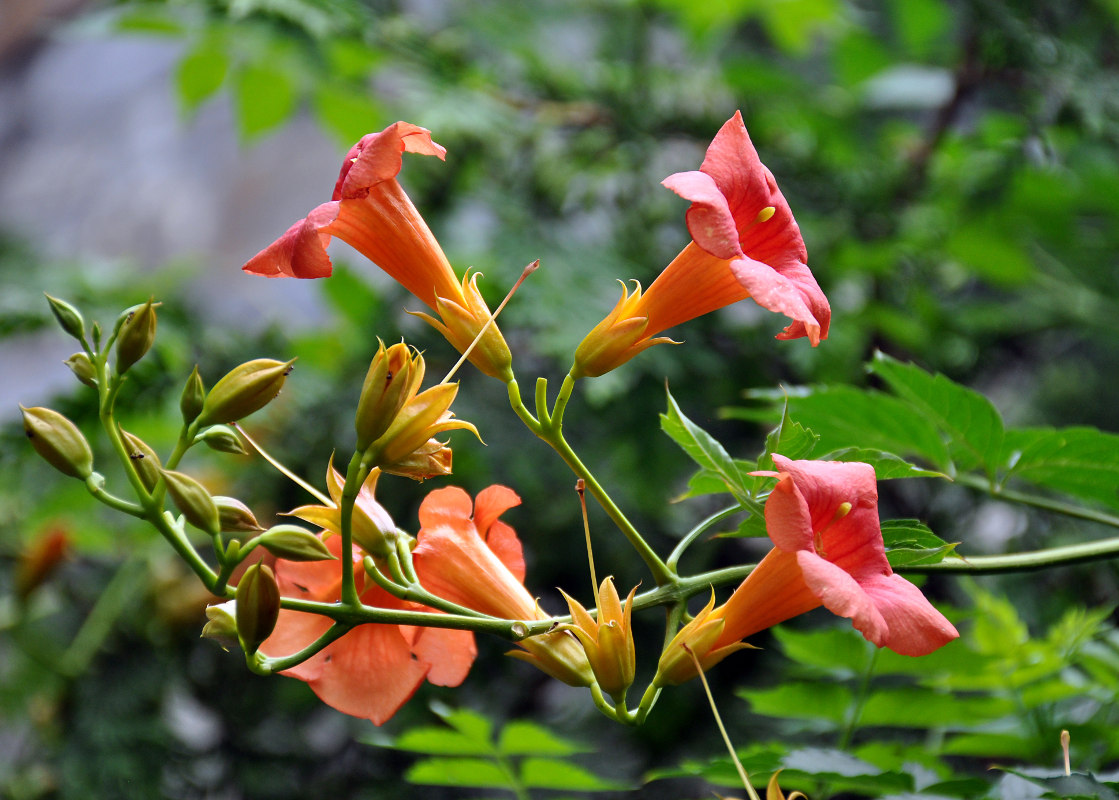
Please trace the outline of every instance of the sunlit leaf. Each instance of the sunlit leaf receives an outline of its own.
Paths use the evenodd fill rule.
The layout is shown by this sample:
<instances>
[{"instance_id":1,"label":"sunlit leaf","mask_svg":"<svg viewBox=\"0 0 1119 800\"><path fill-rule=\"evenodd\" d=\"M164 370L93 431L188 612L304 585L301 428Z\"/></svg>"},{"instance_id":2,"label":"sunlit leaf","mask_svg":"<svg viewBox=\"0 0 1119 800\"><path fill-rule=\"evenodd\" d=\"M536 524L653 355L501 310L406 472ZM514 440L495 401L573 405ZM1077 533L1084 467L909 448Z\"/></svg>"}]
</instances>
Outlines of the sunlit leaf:
<instances>
[{"instance_id":1,"label":"sunlit leaf","mask_svg":"<svg viewBox=\"0 0 1119 800\"><path fill-rule=\"evenodd\" d=\"M497 747L498 751L505 755L541 755L564 756L586 751L588 748L570 740L558 736L543 726L526 720L513 720L504 726L500 734Z\"/></svg>"},{"instance_id":2,"label":"sunlit leaf","mask_svg":"<svg viewBox=\"0 0 1119 800\"><path fill-rule=\"evenodd\" d=\"M483 788L506 787L510 785L508 777L496 763L488 760L471 758L429 758L420 761L410 767L404 774L404 779L410 783L427 785Z\"/></svg>"},{"instance_id":3,"label":"sunlit leaf","mask_svg":"<svg viewBox=\"0 0 1119 800\"><path fill-rule=\"evenodd\" d=\"M525 787L560 790L597 791L615 790L625 788L623 784L608 780L595 775L584 768L566 761L535 757L528 757L521 763L520 772L521 780Z\"/></svg>"}]
</instances>

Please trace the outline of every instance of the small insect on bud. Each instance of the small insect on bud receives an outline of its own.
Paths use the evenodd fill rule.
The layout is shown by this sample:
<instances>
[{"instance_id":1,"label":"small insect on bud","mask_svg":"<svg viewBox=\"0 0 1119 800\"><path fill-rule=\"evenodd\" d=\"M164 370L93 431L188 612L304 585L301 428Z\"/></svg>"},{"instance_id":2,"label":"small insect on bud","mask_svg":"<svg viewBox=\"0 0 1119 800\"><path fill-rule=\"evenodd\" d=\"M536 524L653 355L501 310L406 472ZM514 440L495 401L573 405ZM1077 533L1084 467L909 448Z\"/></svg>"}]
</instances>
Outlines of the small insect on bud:
<instances>
[{"instance_id":1,"label":"small insect on bud","mask_svg":"<svg viewBox=\"0 0 1119 800\"><path fill-rule=\"evenodd\" d=\"M146 354L154 342L157 324L154 297L142 305L130 309L122 315L117 341L115 370L118 375L122 375Z\"/></svg>"},{"instance_id":2,"label":"small insect on bud","mask_svg":"<svg viewBox=\"0 0 1119 800\"><path fill-rule=\"evenodd\" d=\"M142 483L148 492L152 491L160 479L162 465L155 451L142 440L132 434L122 430L122 435L129 452L129 458L139 476Z\"/></svg>"},{"instance_id":3,"label":"small insect on bud","mask_svg":"<svg viewBox=\"0 0 1119 800\"><path fill-rule=\"evenodd\" d=\"M64 362L81 382L90 387L96 388L97 384L96 376L96 372L91 360L85 352L76 352L67 359Z\"/></svg>"},{"instance_id":4,"label":"small insect on bud","mask_svg":"<svg viewBox=\"0 0 1119 800\"><path fill-rule=\"evenodd\" d=\"M58 298L45 294L52 312L62 328L69 335L80 340L84 335L84 320L79 311L72 305Z\"/></svg>"},{"instance_id":5,"label":"small insect on bud","mask_svg":"<svg viewBox=\"0 0 1119 800\"><path fill-rule=\"evenodd\" d=\"M225 425L215 425L208 428L196 436L194 441L204 443L212 450L244 456L247 452L243 445L240 437L235 430Z\"/></svg>"},{"instance_id":6,"label":"small insect on bud","mask_svg":"<svg viewBox=\"0 0 1119 800\"><path fill-rule=\"evenodd\" d=\"M273 631L280 611L280 594L274 574L268 566L258 563L249 566L239 581L235 595L235 612L236 626L242 647L247 654L253 654Z\"/></svg>"},{"instance_id":7,"label":"small insect on bud","mask_svg":"<svg viewBox=\"0 0 1119 800\"><path fill-rule=\"evenodd\" d=\"M166 470L160 470L167 484L168 492L186 520L192 525L213 536L220 532L220 518L217 506L209 492L195 479L183 473Z\"/></svg>"},{"instance_id":8,"label":"small insect on bud","mask_svg":"<svg viewBox=\"0 0 1119 800\"><path fill-rule=\"evenodd\" d=\"M272 527L260 536L259 543L276 557L292 561L309 561L330 560L336 558L319 537L307 529L292 524L283 524Z\"/></svg>"},{"instance_id":9,"label":"small insect on bud","mask_svg":"<svg viewBox=\"0 0 1119 800\"><path fill-rule=\"evenodd\" d=\"M212 499L219 511L219 523L221 531L233 533L257 532L265 529L259 524L251 510L243 503L235 498L223 496L213 496Z\"/></svg>"},{"instance_id":10,"label":"small insect on bud","mask_svg":"<svg viewBox=\"0 0 1119 800\"><path fill-rule=\"evenodd\" d=\"M187 426L196 419L201 412L205 399L205 388L196 364L188 378L180 399L180 407L184 422Z\"/></svg>"},{"instance_id":11,"label":"small insect on bud","mask_svg":"<svg viewBox=\"0 0 1119 800\"><path fill-rule=\"evenodd\" d=\"M25 432L35 450L49 463L64 474L83 480L88 479L93 472L93 455L87 440L75 424L58 412L42 407L26 408L20 405Z\"/></svg>"},{"instance_id":12,"label":"small insect on bud","mask_svg":"<svg viewBox=\"0 0 1119 800\"><path fill-rule=\"evenodd\" d=\"M219 380L207 396L196 422L200 426L237 421L261 409L277 396L291 370L293 361L282 362L271 359L256 359L236 367Z\"/></svg>"}]
</instances>

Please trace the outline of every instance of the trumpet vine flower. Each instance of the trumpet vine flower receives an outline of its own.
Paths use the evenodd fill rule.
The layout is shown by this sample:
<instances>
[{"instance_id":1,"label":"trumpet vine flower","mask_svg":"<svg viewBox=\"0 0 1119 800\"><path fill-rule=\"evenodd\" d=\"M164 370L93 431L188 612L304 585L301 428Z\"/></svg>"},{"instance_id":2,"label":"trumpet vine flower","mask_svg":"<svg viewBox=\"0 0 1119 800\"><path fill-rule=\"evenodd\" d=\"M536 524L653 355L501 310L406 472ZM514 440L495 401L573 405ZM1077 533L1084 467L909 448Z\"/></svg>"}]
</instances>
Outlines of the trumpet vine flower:
<instances>
[{"instance_id":1,"label":"trumpet vine flower","mask_svg":"<svg viewBox=\"0 0 1119 800\"><path fill-rule=\"evenodd\" d=\"M673 341L657 335L664 330L751 296L763 308L787 315L792 321L777 338L788 339L807 337L814 346L827 337L831 311L827 300L807 265L807 254L801 232L771 172L762 163L747 133L740 111L735 113L715 136L698 171L676 173L663 181L664 185L692 203L685 217L692 240L644 292L638 284L632 293L627 288L611 313L587 335L577 351L572 374L576 377L600 375L619 366L652 345Z\"/></svg>"},{"instance_id":2,"label":"trumpet vine flower","mask_svg":"<svg viewBox=\"0 0 1119 800\"><path fill-rule=\"evenodd\" d=\"M872 643L907 656L926 655L958 637L957 629L911 583L893 571L886 557L877 508L877 490L873 466L855 462L795 461L777 455L773 456L778 472L762 473L779 478L765 505L766 530L775 545L724 604L695 618L709 630L721 622L721 630L702 643L701 663L708 667L702 656L722 653L746 637L822 605L837 615L852 619L855 628ZM673 677L686 679L695 675L682 667Z\"/></svg>"},{"instance_id":3,"label":"trumpet vine flower","mask_svg":"<svg viewBox=\"0 0 1119 800\"><path fill-rule=\"evenodd\" d=\"M296 222L277 240L247 262L241 269L251 274L272 277L322 278L331 275L332 265L326 248L335 235L366 256L438 315L418 314L443 334L462 353L488 322L491 314L477 287L477 272L459 280L432 232L397 180L404 151L445 159L446 149L433 141L429 130L403 121L394 123L381 132L368 134L352 147L344 159L331 201L318 206L305 218ZM490 323L469 358L484 373L508 382L512 377L510 351L495 323Z\"/></svg>"},{"instance_id":4,"label":"trumpet vine flower","mask_svg":"<svg viewBox=\"0 0 1119 800\"><path fill-rule=\"evenodd\" d=\"M419 512L421 526L412 558L423 585L431 592L455 603L496 617L515 620L549 619L523 585L525 570L521 546L512 528L496 518L504 511L520 503L520 498L505 486L492 486L479 493L473 507L468 495L461 489L450 487L431 492L421 505ZM574 686L589 686L594 680L590 666L580 643L567 632L557 631L524 639L518 644L524 649L511 651L510 655L530 663L557 679Z\"/></svg>"}]
</instances>

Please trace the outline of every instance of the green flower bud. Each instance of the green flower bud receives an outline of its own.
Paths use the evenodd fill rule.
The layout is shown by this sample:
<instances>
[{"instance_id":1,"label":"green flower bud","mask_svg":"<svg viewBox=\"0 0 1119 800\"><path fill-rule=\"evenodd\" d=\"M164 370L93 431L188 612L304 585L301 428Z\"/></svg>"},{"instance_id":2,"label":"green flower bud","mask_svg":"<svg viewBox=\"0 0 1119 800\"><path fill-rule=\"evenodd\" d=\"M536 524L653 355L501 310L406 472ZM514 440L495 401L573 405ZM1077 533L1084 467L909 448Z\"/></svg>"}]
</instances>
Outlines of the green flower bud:
<instances>
[{"instance_id":1,"label":"green flower bud","mask_svg":"<svg viewBox=\"0 0 1119 800\"><path fill-rule=\"evenodd\" d=\"M239 646L236 618L236 601L232 600L221 604L208 606L205 613L208 620L201 632L201 637L213 639L219 643L223 649L228 650L233 647Z\"/></svg>"},{"instance_id":2,"label":"green flower bud","mask_svg":"<svg viewBox=\"0 0 1119 800\"><path fill-rule=\"evenodd\" d=\"M253 654L273 631L280 611L280 594L274 574L268 566L258 563L248 567L239 582L235 594L236 605L235 610L236 627L242 647L247 654Z\"/></svg>"},{"instance_id":3,"label":"green flower bud","mask_svg":"<svg viewBox=\"0 0 1119 800\"><path fill-rule=\"evenodd\" d=\"M196 419L201 412L205 399L205 388L196 364L186 383L180 399L180 407L184 421L188 425Z\"/></svg>"},{"instance_id":4,"label":"green flower bud","mask_svg":"<svg viewBox=\"0 0 1119 800\"><path fill-rule=\"evenodd\" d=\"M220 531L237 533L244 532L257 532L265 529L259 524L251 510L243 503L235 498L223 496L213 496L212 498L218 510Z\"/></svg>"},{"instance_id":5,"label":"green flower bud","mask_svg":"<svg viewBox=\"0 0 1119 800\"><path fill-rule=\"evenodd\" d=\"M75 424L58 412L42 407L26 408L20 405L25 432L35 450L49 463L64 474L83 480L89 478L93 471L93 455L87 440Z\"/></svg>"},{"instance_id":6,"label":"green flower bud","mask_svg":"<svg viewBox=\"0 0 1119 800\"><path fill-rule=\"evenodd\" d=\"M96 388L97 384L96 377L96 372L91 360L85 352L76 352L67 359L64 362L81 382L90 387Z\"/></svg>"},{"instance_id":7,"label":"green flower bud","mask_svg":"<svg viewBox=\"0 0 1119 800\"><path fill-rule=\"evenodd\" d=\"M184 517L190 524L209 534L213 535L220 532L220 518L217 506L210 494L197 480L183 473L166 470L161 470L170 495Z\"/></svg>"},{"instance_id":8,"label":"green flower bud","mask_svg":"<svg viewBox=\"0 0 1119 800\"><path fill-rule=\"evenodd\" d=\"M153 491L161 476L162 465L156 453L142 440L132 434L122 430L122 435L129 452L129 457L141 480L148 492Z\"/></svg>"},{"instance_id":9,"label":"green flower bud","mask_svg":"<svg viewBox=\"0 0 1119 800\"><path fill-rule=\"evenodd\" d=\"M116 347L117 356L115 370L118 375L122 375L148 352L155 338L157 323L154 298L142 305L126 311L120 324Z\"/></svg>"},{"instance_id":10,"label":"green flower bud","mask_svg":"<svg viewBox=\"0 0 1119 800\"><path fill-rule=\"evenodd\" d=\"M292 361L282 362L270 359L257 359L237 366L218 381L206 397L203 407L196 421L200 426L237 421L261 409L277 396L291 370Z\"/></svg>"},{"instance_id":11,"label":"green flower bud","mask_svg":"<svg viewBox=\"0 0 1119 800\"><path fill-rule=\"evenodd\" d=\"M70 304L58 298L45 294L52 312L62 328L69 335L80 340L84 334L84 319L78 310Z\"/></svg>"},{"instance_id":12,"label":"green flower bud","mask_svg":"<svg viewBox=\"0 0 1119 800\"><path fill-rule=\"evenodd\" d=\"M413 357L407 345L402 342L387 349L380 342L378 352L372 360L362 388L355 419L355 427L357 434L356 450L363 451L385 432L404 406L416 393L424 375L424 361L418 353Z\"/></svg>"},{"instance_id":13,"label":"green flower bud","mask_svg":"<svg viewBox=\"0 0 1119 800\"><path fill-rule=\"evenodd\" d=\"M206 429L195 437L195 443L202 442L215 451L241 455L247 454L240 437L233 429L225 425L215 425Z\"/></svg>"},{"instance_id":14,"label":"green flower bud","mask_svg":"<svg viewBox=\"0 0 1119 800\"><path fill-rule=\"evenodd\" d=\"M260 536L259 541L260 545L279 558L294 561L308 561L331 560L336 558L319 537L307 529L292 524L283 524L272 527Z\"/></svg>"}]
</instances>

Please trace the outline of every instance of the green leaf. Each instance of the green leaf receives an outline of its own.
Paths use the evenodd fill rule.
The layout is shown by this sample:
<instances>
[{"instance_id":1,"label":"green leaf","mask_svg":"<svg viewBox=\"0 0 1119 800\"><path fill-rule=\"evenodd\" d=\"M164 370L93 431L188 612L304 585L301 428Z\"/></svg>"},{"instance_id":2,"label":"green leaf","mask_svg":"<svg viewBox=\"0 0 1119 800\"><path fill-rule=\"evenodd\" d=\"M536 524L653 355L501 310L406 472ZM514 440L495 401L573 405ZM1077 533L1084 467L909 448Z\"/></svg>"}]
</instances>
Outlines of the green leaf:
<instances>
[{"instance_id":1,"label":"green leaf","mask_svg":"<svg viewBox=\"0 0 1119 800\"><path fill-rule=\"evenodd\" d=\"M820 669L833 673L842 673L848 675L861 675L865 673L873 657L874 647L853 629L834 627L821 630L803 631L777 625L773 632L785 655L799 665Z\"/></svg>"},{"instance_id":2,"label":"green leaf","mask_svg":"<svg viewBox=\"0 0 1119 800\"><path fill-rule=\"evenodd\" d=\"M219 89L225 80L229 67L229 58L221 42L209 38L198 42L178 63L174 78L177 91L184 110L188 113L192 112Z\"/></svg>"},{"instance_id":3,"label":"green leaf","mask_svg":"<svg viewBox=\"0 0 1119 800\"><path fill-rule=\"evenodd\" d=\"M967 729L1015 713L1017 706L1012 699L985 695L957 695L923 687L899 687L873 691L864 705L858 722L866 727L876 725L905 728L925 728L946 727Z\"/></svg>"},{"instance_id":4,"label":"green leaf","mask_svg":"<svg viewBox=\"0 0 1119 800\"><path fill-rule=\"evenodd\" d=\"M528 757L522 763L520 769L521 782L528 788L562 790L597 791L617 790L627 788L623 785L597 776L580 766L562 760L534 757Z\"/></svg>"},{"instance_id":5,"label":"green leaf","mask_svg":"<svg viewBox=\"0 0 1119 800\"><path fill-rule=\"evenodd\" d=\"M735 694L749 702L754 713L773 717L805 719L828 722L838 725L846 720L849 709L854 701L854 694L848 687L838 684L788 681L777 687L768 689L738 689Z\"/></svg>"},{"instance_id":6,"label":"green leaf","mask_svg":"<svg viewBox=\"0 0 1119 800\"><path fill-rule=\"evenodd\" d=\"M909 519L883 521L881 525L888 560L892 567L911 565L938 563L948 556L953 555L958 543L947 543L934 534L930 529L918 520Z\"/></svg>"},{"instance_id":7,"label":"green leaf","mask_svg":"<svg viewBox=\"0 0 1119 800\"><path fill-rule=\"evenodd\" d=\"M1004 448L1004 460L1009 464L1008 477L1090 500L1095 500L1119 508L1119 435L1087 427L1064 428L1066 429L1038 428L1011 429L1007 433Z\"/></svg>"},{"instance_id":8,"label":"green leaf","mask_svg":"<svg viewBox=\"0 0 1119 800\"><path fill-rule=\"evenodd\" d=\"M244 138L249 139L256 137L281 124L294 112L296 104L296 89L293 81L287 72L267 64L249 64L235 73L233 80L233 94L236 117L239 131Z\"/></svg>"},{"instance_id":9,"label":"green leaf","mask_svg":"<svg viewBox=\"0 0 1119 800\"><path fill-rule=\"evenodd\" d=\"M831 452L820 457L823 460L867 463L874 467L877 481L904 478L923 478L930 477L947 478L948 476L941 472L921 468L891 453L871 448L850 447Z\"/></svg>"},{"instance_id":10,"label":"green leaf","mask_svg":"<svg viewBox=\"0 0 1119 800\"><path fill-rule=\"evenodd\" d=\"M872 371L884 380L906 402L929 418L949 439L949 449L958 469L964 471L980 467L992 478L1001 463L1004 430L1001 417L993 405L986 397L939 374L931 374L912 364L905 364L878 351L870 364Z\"/></svg>"},{"instance_id":11,"label":"green leaf","mask_svg":"<svg viewBox=\"0 0 1119 800\"><path fill-rule=\"evenodd\" d=\"M819 437L818 447L826 452L849 448L871 448L903 456L917 456L943 470L949 469L950 459L943 438L924 413L903 401L881 392L845 386L804 388L788 394L790 414ZM752 418L755 413L751 410L729 411L730 416ZM784 395L772 399L773 411L783 407ZM754 392L751 397L766 398L765 394Z\"/></svg>"},{"instance_id":12,"label":"green leaf","mask_svg":"<svg viewBox=\"0 0 1119 800\"><path fill-rule=\"evenodd\" d=\"M793 460L806 458L813 450L819 438L810 430L790 419L788 403L786 401L780 422L767 436L765 448L757 460L758 470L771 470L775 468L772 456L777 453Z\"/></svg>"},{"instance_id":13,"label":"green leaf","mask_svg":"<svg viewBox=\"0 0 1119 800\"><path fill-rule=\"evenodd\" d=\"M492 740L493 726L489 719L479 713L466 709L457 709L451 710L441 707L433 706L433 710L453 728L469 738L481 740L488 742Z\"/></svg>"},{"instance_id":14,"label":"green leaf","mask_svg":"<svg viewBox=\"0 0 1119 800\"><path fill-rule=\"evenodd\" d=\"M505 755L541 755L564 756L586 751L590 748L557 736L546 728L530 721L516 720L505 725L500 734L497 747L498 751Z\"/></svg>"},{"instance_id":15,"label":"green leaf","mask_svg":"<svg viewBox=\"0 0 1119 800\"><path fill-rule=\"evenodd\" d=\"M1091 773L1075 773L1068 775L1051 772L1047 774L1038 770L1016 769L996 767L1048 790L1045 796L1070 800L1119 800L1119 794L1109 785L1101 782Z\"/></svg>"},{"instance_id":16,"label":"green leaf","mask_svg":"<svg viewBox=\"0 0 1119 800\"><path fill-rule=\"evenodd\" d=\"M666 388L668 411L660 416L661 429L671 438L703 469L718 476L726 485L728 490L740 502L751 502L751 497L745 487L743 477L734 461L719 442L683 414L670 392Z\"/></svg>"},{"instance_id":17,"label":"green leaf","mask_svg":"<svg viewBox=\"0 0 1119 800\"><path fill-rule=\"evenodd\" d=\"M493 753L493 748L488 739L467 736L457 731L434 727L419 727L404 731L391 745L394 749L436 755L450 755L459 756L472 755L485 756Z\"/></svg>"},{"instance_id":18,"label":"green leaf","mask_svg":"<svg viewBox=\"0 0 1119 800\"><path fill-rule=\"evenodd\" d=\"M430 785L481 788L510 788L509 778L498 765L488 760L469 758L429 758L420 761L413 765L405 772L404 779L409 783Z\"/></svg>"}]
</instances>

